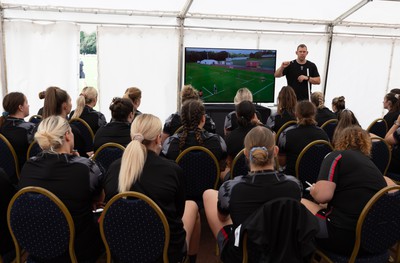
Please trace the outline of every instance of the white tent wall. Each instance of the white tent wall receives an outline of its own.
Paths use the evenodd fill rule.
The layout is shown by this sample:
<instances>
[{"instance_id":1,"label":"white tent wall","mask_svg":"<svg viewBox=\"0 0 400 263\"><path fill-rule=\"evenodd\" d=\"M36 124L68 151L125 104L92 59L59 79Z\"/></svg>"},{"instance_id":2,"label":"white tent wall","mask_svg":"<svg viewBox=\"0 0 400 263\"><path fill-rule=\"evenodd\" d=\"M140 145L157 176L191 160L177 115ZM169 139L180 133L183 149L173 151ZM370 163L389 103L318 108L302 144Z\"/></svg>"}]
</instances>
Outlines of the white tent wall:
<instances>
[{"instance_id":1,"label":"white tent wall","mask_svg":"<svg viewBox=\"0 0 400 263\"><path fill-rule=\"evenodd\" d=\"M33 113L43 101L37 101L37 92L50 85L57 85L67 90L71 95L74 103L77 94L78 76L79 24L98 25L98 60L100 101L99 109L109 117L108 106L112 97L121 96L127 87L136 86L143 90L143 100L139 110L157 115L163 120L172 112L176 110L179 85L183 78L181 68L183 47L257 48L278 50L277 67L284 61L294 59L297 45L304 42L309 48L308 59L317 64L321 77L321 85L313 86L313 90L326 90L326 104L329 108L333 97L341 95L346 96L347 106L355 112L364 128L375 118L383 116L382 99L387 91L400 85L400 25L398 18L400 11L399 1L363 0L333 1L307 0L301 1L283 0L278 3L271 0L249 0L245 2L237 0L173 0L169 1L149 0L145 2L124 0L110 1L80 0L2 0L4 19L4 35L6 64L1 66L2 80L6 71L8 82L2 81L4 91L24 90L30 100ZM278 78L275 87L275 99L282 86L286 84L285 78ZM57 21L49 25L38 25L39 30L32 21ZM18 24L21 19L28 21L20 33L22 26ZM333 35L331 49L329 45L331 28ZM308 12L298 12L305 7ZM38 36L38 29L42 35Z\"/></svg>"},{"instance_id":2,"label":"white tent wall","mask_svg":"<svg viewBox=\"0 0 400 263\"><path fill-rule=\"evenodd\" d=\"M172 113L176 111L177 105L178 68L179 32L177 29L138 28L134 27L111 27L103 26L98 28L98 52L100 103L99 109L106 115L107 120L110 120L110 115L109 106L113 97L122 97L125 91L129 87L137 87L141 89L142 93L142 98L139 110L147 113L151 113L159 117L163 121Z\"/></svg>"},{"instance_id":3,"label":"white tent wall","mask_svg":"<svg viewBox=\"0 0 400 263\"><path fill-rule=\"evenodd\" d=\"M352 110L355 114L363 128L367 128L370 123L375 119L383 116L383 107L382 103L384 95L387 93L389 72L391 59L392 40L375 38L334 37L332 46L332 50L329 68L326 97L326 101L328 106L334 97L343 95L346 99L346 107Z\"/></svg>"},{"instance_id":4,"label":"white tent wall","mask_svg":"<svg viewBox=\"0 0 400 263\"><path fill-rule=\"evenodd\" d=\"M41 24L29 22L13 21L4 21L5 47L5 53L7 69L7 84L8 92L17 91L23 92L27 96L30 106L30 111L31 115L36 113L43 104L38 98L38 93L50 86L58 86L66 90L74 100L76 98L78 90L79 66L79 26L71 23L61 23Z\"/></svg>"}]
</instances>

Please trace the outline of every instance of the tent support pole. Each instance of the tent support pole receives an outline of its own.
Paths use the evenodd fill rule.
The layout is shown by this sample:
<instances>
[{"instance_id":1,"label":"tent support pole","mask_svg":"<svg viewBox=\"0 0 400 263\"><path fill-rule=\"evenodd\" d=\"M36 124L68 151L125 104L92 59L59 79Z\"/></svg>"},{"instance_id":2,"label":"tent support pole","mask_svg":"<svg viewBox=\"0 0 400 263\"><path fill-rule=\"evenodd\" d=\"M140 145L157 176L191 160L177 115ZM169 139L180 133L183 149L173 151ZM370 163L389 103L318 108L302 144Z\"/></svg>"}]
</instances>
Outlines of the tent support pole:
<instances>
[{"instance_id":1,"label":"tent support pole","mask_svg":"<svg viewBox=\"0 0 400 263\"><path fill-rule=\"evenodd\" d=\"M7 84L6 63L5 51L4 28L3 23L4 13L3 8L0 7L0 45L1 43L0 50L0 68L1 88L1 95L4 97L8 92Z\"/></svg>"},{"instance_id":2,"label":"tent support pole","mask_svg":"<svg viewBox=\"0 0 400 263\"><path fill-rule=\"evenodd\" d=\"M183 72L183 67L184 37L184 31L185 29L184 24L185 18L194 0L187 0L184 6L179 14L177 18L178 19L179 29L179 37L178 58L178 77L177 84L178 82L177 93L177 110L178 112L181 106L181 99L180 92L183 85L182 86Z\"/></svg>"},{"instance_id":3,"label":"tent support pole","mask_svg":"<svg viewBox=\"0 0 400 263\"><path fill-rule=\"evenodd\" d=\"M327 49L325 70L325 77L323 90L324 98L326 94L326 93L328 77L329 68L330 64L330 60L332 48L333 32L333 25L329 25L328 28L328 36Z\"/></svg>"}]
</instances>

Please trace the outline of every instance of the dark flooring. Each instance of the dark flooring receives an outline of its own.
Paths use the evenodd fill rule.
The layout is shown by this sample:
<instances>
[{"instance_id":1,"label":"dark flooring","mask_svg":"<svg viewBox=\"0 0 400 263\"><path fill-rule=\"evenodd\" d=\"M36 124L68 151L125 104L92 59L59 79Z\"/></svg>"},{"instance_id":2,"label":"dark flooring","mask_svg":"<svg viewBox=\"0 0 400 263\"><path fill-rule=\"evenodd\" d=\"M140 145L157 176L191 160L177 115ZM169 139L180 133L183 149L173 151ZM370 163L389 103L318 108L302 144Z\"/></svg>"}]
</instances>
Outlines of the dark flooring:
<instances>
[{"instance_id":1,"label":"dark flooring","mask_svg":"<svg viewBox=\"0 0 400 263\"><path fill-rule=\"evenodd\" d=\"M216 251L217 247L215 239L208 225L208 223L204 212L203 210L200 214L201 218L201 238L199 252L198 254L196 263L215 263L220 262L218 256L216 255Z\"/></svg>"}]
</instances>

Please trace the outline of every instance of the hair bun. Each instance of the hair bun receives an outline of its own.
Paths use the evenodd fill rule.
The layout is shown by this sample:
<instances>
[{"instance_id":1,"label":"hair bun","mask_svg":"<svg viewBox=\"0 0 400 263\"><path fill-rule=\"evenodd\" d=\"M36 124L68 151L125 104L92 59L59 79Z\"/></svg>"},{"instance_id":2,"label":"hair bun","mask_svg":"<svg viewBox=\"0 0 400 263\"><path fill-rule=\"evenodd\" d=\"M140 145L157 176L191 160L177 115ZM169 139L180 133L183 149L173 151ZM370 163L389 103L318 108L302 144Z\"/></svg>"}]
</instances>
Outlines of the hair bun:
<instances>
[{"instance_id":1,"label":"hair bun","mask_svg":"<svg viewBox=\"0 0 400 263\"><path fill-rule=\"evenodd\" d=\"M254 157L253 156L254 152L258 150L264 151L266 155L266 159L268 159L268 152L267 148L263 146L264 147L252 147L249 154L249 158L252 163Z\"/></svg>"}]
</instances>

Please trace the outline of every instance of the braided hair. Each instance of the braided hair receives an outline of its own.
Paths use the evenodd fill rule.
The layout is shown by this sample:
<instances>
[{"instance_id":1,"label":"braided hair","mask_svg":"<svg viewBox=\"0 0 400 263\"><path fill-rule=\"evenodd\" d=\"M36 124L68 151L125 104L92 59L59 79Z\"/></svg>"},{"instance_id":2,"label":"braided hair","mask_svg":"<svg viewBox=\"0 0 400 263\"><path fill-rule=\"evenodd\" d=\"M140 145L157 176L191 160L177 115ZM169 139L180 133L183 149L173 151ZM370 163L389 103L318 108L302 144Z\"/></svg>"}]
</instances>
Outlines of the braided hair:
<instances>
[{"instance_id":1,"label":"braided hair","mask_svg":"<svg viewBox=\"0 0 400 263\"><path fill-rule=\"evenodd\" d=\"M201 100L188 100L182 105L181 114L181 119L183 127L183 131L180 135L179 148L181 151L184 148L188 134L191 130L195 132L195 137L199 145L203 146L203 140L201 130L199 127L199 125L205 112L205 108Z\"/></svg>"}]
</instances>

